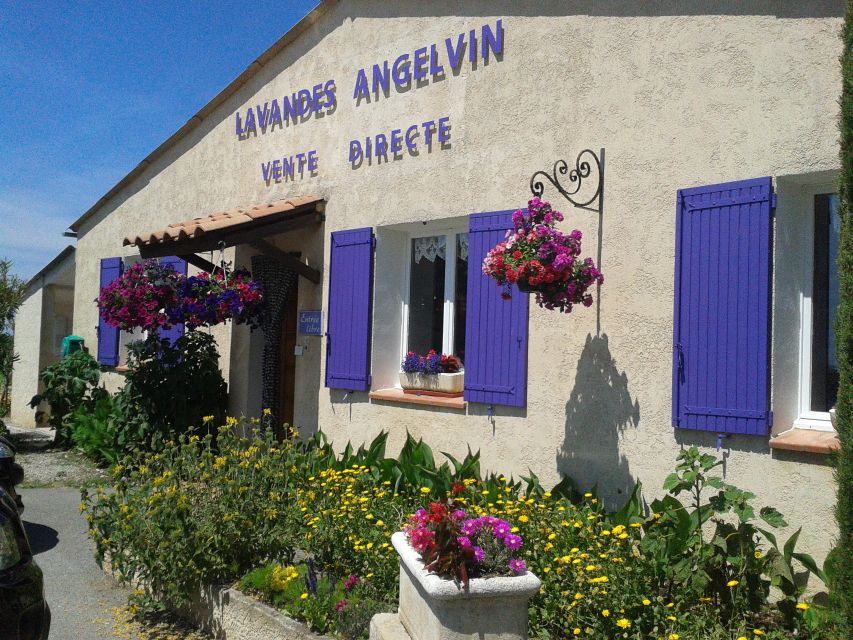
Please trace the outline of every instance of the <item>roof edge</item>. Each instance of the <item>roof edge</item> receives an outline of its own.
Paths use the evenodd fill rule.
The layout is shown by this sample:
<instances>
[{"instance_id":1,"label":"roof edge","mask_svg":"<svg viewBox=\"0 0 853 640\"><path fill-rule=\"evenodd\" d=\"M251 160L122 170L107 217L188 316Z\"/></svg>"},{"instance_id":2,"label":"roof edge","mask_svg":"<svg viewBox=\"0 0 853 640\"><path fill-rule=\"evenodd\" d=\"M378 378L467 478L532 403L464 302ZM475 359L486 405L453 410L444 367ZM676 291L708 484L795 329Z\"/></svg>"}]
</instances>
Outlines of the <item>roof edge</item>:
<instances>
[{"instance_id":1,"label":"roof edge","mask_svg":"<svg viewBox=\"0 0 853 640\"><path fill-rule=\"evenodd\" d=\"M59 265L69 256L75 253L76 249L73 245L68 245L48 263L27 281L24 289L28 296L31 289L39 279L46 275Z\"/></svg>"},{"instance_id":2,"label":"roof edge","mask_svg":"<svg viewBox=\"0 0 853 640\"><path fill-rule=\"evenodd\" d=\"M310 27L339 0L319 0L319 4L316 6L255 60L241 73L197 112L173 134L157 147L95 203L67 228L77 232L82 224L91 217L105 204L143 173L152 163L161 157L179 141L201 124L201 122L233 95L253 77L273 58Z\"/></svg>"}]
</instances>

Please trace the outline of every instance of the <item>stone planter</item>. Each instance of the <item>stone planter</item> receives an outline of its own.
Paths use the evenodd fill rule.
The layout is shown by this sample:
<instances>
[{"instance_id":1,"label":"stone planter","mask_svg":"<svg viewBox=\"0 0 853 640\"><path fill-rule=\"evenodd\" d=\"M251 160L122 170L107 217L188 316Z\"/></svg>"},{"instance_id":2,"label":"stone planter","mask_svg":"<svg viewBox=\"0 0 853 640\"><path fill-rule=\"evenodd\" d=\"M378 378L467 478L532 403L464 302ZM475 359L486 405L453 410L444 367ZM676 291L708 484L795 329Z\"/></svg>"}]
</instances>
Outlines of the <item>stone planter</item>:
<instances>
[{"instance_id":1,"label":"stone planter","mask_svg":"<svg viewBox=\"0 0 853 640\"><path fill-rule=\"evenodd\" d=\"M528 600L539 591L541 583L530 571L520 576L472 579L467 590L456 586L453 581L428 573L424 568L419 555L409 544L403 531L392 535L392 543L400 558L400 586L399 621L412 640L458 640L475 637L481 640L505 640L526 639L528 632Z\"/></svg>"},{"instance_id":2,"label":"stone planter","mask_svg":"<svg viewBox=\"0 0 853 640\"><path fill-rule=\"evenodd\" d=\"M405 390L419 390L434 393L445 394L462 395L464 388L464 371L454 373L442 373L429 375L418 373L412 373L400 372L399 376L401 387Z\"/></svg>"}]
</instances>

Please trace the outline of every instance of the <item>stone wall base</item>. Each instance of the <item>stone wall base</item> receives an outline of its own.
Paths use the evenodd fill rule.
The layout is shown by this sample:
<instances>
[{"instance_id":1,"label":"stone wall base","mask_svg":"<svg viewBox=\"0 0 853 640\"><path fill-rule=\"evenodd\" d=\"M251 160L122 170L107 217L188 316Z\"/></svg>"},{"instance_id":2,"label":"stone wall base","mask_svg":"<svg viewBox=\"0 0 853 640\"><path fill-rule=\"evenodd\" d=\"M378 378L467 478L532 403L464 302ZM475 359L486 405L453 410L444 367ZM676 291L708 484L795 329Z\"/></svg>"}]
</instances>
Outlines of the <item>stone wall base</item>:
<instances>
[{"instance_id":1,"label":"stone wall base","mask_svg":"<svg viewBox=\"0 0 853 640\"><path fill-rule=\"evenodd\" d=\"M401 622L398 614L392 613L381 613L373 616L370 623L369 640L411 640L410 636Z\"/></svg>"}]
</instances>

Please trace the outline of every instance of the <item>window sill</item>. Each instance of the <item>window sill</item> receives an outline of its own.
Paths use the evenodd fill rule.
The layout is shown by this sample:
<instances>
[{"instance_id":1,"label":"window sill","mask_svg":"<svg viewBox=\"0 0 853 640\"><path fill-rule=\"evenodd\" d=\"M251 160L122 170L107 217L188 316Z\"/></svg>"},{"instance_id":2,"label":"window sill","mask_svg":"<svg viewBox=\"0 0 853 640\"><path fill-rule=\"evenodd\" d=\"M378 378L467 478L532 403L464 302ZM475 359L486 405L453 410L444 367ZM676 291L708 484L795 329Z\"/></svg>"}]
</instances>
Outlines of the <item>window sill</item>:
<instances>
[{"instance_id":1,"label":"window sill","mask_svg":"<svg viewBox=\"0 0 853 640\"><path fill-rule=\"evenodd\" d=\"M769 444L772 449L812 453L826 455L840 448L840 444L837 434L833 432L793 428L769 440Z\"/></svg>"},{"instance_id":2,"label":"window sill","mask_svg":"<svg viewBox=\"0 0 853 640\"><path fill-rule=\"evenodd\" d=\"M463 410L466 408L467 404L463 397L458 397L452 398L406 393L401 389L397 388L388 388L369 392L369 399L375 400L433 406L436 407Z\"/></svg>"}]
</instances>

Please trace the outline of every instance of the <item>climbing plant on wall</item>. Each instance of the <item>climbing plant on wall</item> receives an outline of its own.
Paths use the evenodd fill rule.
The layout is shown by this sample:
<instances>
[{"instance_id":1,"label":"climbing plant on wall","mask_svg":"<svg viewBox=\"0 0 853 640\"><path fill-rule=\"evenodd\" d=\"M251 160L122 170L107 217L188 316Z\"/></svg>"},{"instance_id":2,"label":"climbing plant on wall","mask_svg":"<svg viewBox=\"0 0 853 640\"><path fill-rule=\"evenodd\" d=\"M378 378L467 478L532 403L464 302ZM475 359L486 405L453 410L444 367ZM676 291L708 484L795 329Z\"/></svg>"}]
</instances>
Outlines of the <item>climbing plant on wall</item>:
<instances>
[{"instance_id":1,"label":"climbing plant on wall","mask_svg":"<svg viewBox=\"0 0 853 640\"><path fill-rule=\"evenodd\" d=\"M840 299L836 324L839 370L839 389L837 403L837 426L841 447L837 461L838 501L836 515L840 531L831 587L840 604L848 637L853 637L853 3L848 3L842 36L844 43L842 58L842 83L840 130L841 147L840 154L842 168L839 180L840 209L842 222L838 260L840 287Z\"/></svg>"}]
</instances>

